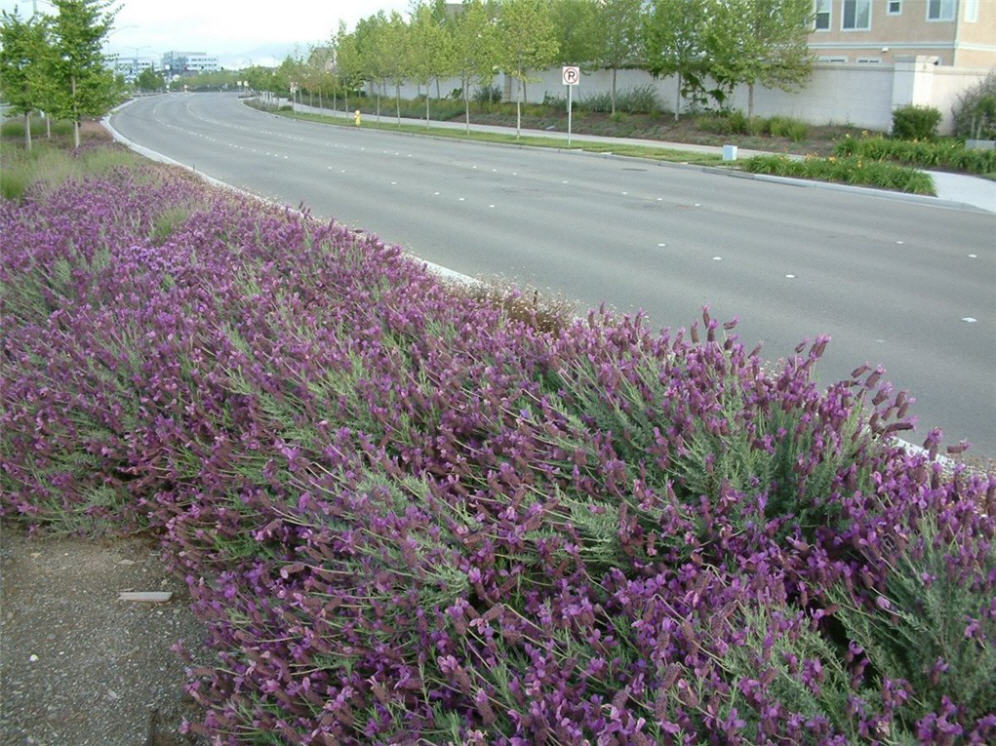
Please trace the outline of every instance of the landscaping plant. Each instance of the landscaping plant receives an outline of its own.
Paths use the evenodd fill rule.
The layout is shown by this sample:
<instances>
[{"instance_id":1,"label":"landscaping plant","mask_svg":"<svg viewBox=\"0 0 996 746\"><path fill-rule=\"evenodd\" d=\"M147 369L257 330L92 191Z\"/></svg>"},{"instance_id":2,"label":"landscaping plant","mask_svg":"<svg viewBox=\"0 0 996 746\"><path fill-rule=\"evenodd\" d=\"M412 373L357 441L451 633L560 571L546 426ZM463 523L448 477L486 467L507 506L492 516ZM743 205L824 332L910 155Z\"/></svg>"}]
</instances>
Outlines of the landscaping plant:
<instances>
[{"instance_id":1,"label":"landscaping plant","mask_svg":"<svg viewBox=\"0 0 996 746\"><path fill-rule=\"evenodd\" d=\"M996 72L991 72L975 86L960 94L952 111L954 123L954 134L961 138L989 140L996 139Z\"/></svg>"},{"instance_id":2,"label":"landscaping plant","mask_svg":"<svg viewBox=\"0 0 996 746\"><path fill-rule=\"evenodd\" d=\"M991 743L996 737L993 655L996 640L995 475L939 462L940 432L928 431L925 452L913 455L891 439L914 428L909 394L892 390L880 370L861 366L847 379L822 390L811 375L829 341L819 337L776 365L740 345L733 327L709 316L685 330L654 332L638 317L617 317L599 309L578 320L511 296L450 287L396 248L342 226L208 189L170 171L124 168L0 204L3 359L0 465L3 520L44 531L156 531L170 565L186 579L214 661L189 670L188 690L205 712L190 728L221 744L396 744Z\"/></svg>"},{"instance_id":3,"label":"landscaping plant","mask_svg":"<svg viewBox=\"0 0 996 746\"><path fill-rule=\"evenodd\" d=\"M933 180L930 175L911 168L863 156L832 156L828 158L808 157L800 159L777 155L754 156L743 163L743 169L751 173L766 174L880 188L916 194L936 195Z\"/></svg>"},{"instance_id":4,"label":"landscaping plant","mask_svg":"<svg viewBox=\"0 0 996 746\"><path fill-rule=\"evenodd\" d=\"M834 155L838 158L858 157L868 160L894 163L918 168L946 170L976 174L996 173L996 151L968 149L961 140L948 138L931 141L909 141L878 137L868 137L856 138L846 137L834 146Z\"/></svg>"},{"instance_id":5,"label":"landscaping plant","mask_svg":"<svg viewBox=\"0 0 996 746\"><path fill-rule=\"evenodd\" d=\"M908 105L894 110L892 117L892 136L897 139L908 140L930 140L934 138L942 118L941 112L937 108L926 106Z\"/></svg>"}]
</instances>

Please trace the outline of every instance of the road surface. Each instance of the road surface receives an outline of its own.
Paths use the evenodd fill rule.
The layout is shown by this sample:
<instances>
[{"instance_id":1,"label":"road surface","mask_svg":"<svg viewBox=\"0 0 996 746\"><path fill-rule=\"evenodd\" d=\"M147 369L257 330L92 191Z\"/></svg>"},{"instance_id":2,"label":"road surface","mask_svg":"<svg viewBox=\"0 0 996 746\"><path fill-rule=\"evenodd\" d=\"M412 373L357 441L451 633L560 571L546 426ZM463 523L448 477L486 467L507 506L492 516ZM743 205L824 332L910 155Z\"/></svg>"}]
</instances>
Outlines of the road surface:
<instances>
[{"instance_id":1,"label":"road surface","mask_svg":"<svg viewBox=\"0 0 996 746\"><path fill-rule=\"evenodd\" d=\"M911 390L920 424L910 439L918 443L930 427L942 426L947 442L970 439L978 456L996 455L996 215L859 191L812 188L740 178L715 170L580 153L476 144L295 121L250 109L231 94L173 94L138 100L112 116L112 126L125 137L203 173L249 191L372 232L426 260L472 276L500 276L519 285L552 290L579 302L580 311L604 302L624 313L644 309L656 327L689 326L707 303L719 319L739 318L738 334L749 348L760 340L769 359L784 357L802 340L829 333L833 340L817 374L825 384L842 378L861 363L882 364L894 386Z\"/></svg>"}]
</instances>

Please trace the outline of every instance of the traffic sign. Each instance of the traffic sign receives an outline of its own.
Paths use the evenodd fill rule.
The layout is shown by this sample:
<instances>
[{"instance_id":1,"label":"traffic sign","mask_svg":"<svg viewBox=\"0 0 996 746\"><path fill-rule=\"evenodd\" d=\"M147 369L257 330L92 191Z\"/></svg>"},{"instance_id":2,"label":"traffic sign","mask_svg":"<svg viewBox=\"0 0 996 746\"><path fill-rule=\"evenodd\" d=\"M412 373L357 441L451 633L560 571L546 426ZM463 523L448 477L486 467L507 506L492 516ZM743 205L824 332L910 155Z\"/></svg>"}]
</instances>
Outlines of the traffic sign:
<instances>
[{"instance_id":1,"label":"traffic sign","mask_svg":"<svg viewBox=\"0 0 996 746\"><path fill-rule=\"evenodd\" d=\"M580 68L577 66L564 66L562 69L562 74L563 84L570 86L578 85L580 81Z\"/></svg>"}]
</instances>

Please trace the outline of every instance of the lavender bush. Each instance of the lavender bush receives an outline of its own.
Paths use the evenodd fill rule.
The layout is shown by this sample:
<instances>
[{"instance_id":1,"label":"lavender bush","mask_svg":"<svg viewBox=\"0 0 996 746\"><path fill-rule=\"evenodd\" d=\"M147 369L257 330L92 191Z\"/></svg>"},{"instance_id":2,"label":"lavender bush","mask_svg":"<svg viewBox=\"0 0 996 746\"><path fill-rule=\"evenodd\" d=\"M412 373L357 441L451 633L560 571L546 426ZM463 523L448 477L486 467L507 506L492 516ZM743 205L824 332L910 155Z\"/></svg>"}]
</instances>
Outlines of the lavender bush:
<instances>
[{"instance_id":1,"label":"lavender bush","mask_svg":"<svg viewBox=\"0 0 996 746\"><path fill-rule=\"evenodd\" d=\"M1 459L4 520L55 531L155 529L162 536L165 557L186 580L216 656L214 666L190 669L190 693L204 705L204 720L189 726L222 743L678 744L683 743L985 743L996 739L996 613L993 520L996 476L938 463L939 432L929 432L924 455L911 455L891 442L892 434L912 428L911 396L891 390L879 371L861 367L849 379L821 391L811 374L829 340L821 338L773 367L707 314L687 331L652 333L640 319L593 312L584 320L556 319L446 286L395 249L346 229L206 189L169 172L135 168L0 206L4 380Z\"/></svg>"}]
</instances>

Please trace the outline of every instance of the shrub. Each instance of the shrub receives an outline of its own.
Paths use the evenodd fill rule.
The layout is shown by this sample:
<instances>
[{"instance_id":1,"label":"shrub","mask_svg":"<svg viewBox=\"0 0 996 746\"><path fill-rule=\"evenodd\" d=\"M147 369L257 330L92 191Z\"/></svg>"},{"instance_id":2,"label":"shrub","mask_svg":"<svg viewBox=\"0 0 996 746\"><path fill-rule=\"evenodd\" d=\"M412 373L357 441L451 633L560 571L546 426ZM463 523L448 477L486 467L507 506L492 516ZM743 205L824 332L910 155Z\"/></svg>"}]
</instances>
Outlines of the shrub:
<instances>
[{"instance_id":1,"label":"shrub","mask_svg":"<svg viewBox=\"0 0 996 746\"><path fill-rule=\"evenodd\" d=\"M120 169L82 186L74 181L36 201L0 204L3 384L0 388L0 501L5 521L66 528L153 526L174 569L187 580L194 610L209 628L214 664L191 669L188 690L205 711L192 729L219 743L633 743L931 743L956 734L967 743L993 742L996 730L984 668L964 677L970 654L992 649L991 603L996 475L941 468L936 459L940 433L929 433L925 455L911 456L889 440L911 426L907 398L865 367L824 390L811 378L829 340L822 338L770 366L707 312L686 331L651 333L642 319L593 311L580 321L555 312L542 324L533 301L499 291L478 301L450 288L377 239L167 176L157 179ZM891 663L901 646L880 642L896 610L895 630L945 657L952 675ZM917 605L925 573L950 575L923 602L937 605L955 588L951 615ZM160 247L151 243L166 222L172 233Z\"/></svg>"},{"instance_id":2,"label":"shrub","mask_svg":"<svg viewBox=\"0 0 996 746\"><path fill-rule=\"evenodd\" d=\"M660 111L660 106L655 87L649 85L638 86L623 92L617 92L616 103L618 109L630 113L639 113L650 114Z\"/></svg>"},{"instance_id":3,"label":"shrub","mask_svg":"<svg viewBox=\"0 0 996 746\"><path fill-rule=\"evenodd\" d=\"M768 119L761 117L748 117L740 111L724 112L700 115L697 121L699 127L704 130L718 134L733 134L757 136L766 134L775 137L785 137L797 142L804 140L808 134L809 128L805 122L787 117L775 116Z\"/></svg>"},{"instance_id":4,"label":"shrub","mask_svg":"<svg viewBox=\"0 0 996 746\"><path fill-rule=\"evenodd\" d=\"M958 100L952 110L954 125L954 134L960 138L983 139L996 139L996 72L990 72L985 79L972 88L959 95Z\"/></svg>"},{"instance_id":5,"label":"shrub","mask_svg":"<svg viewBox=\"0 0 996 746\"><path fill-rule=\"evenodd\" d=\"M651 85L643 85L624 91L617 91L616 100L616 111L634 114L651 114L660 111L660 107L655 88ZM574 102L579 110L607 113L612 111L611 95L607 92L586 96Z\"/></svg>"},{"instance_id":6,"label":"shrub","mask_svg":"<svg viewBox=\"0 0 996 746\"><path fill-rule=\"evenodd\" d=\"M809 157L803 160L776 155L755 157L744 161L743 168L752 173L768 174L856 185L861 185L918 194L932 195L936 194L931 176L913 169L873 160L869 160L858 156L822 158Z\"/></svg>"},{"instance_id":7,"label":"shrub","mask_svg":"<svg viewBox=\"0 0 996 746\"><path fill-rule=\"evenodd\" d=\"M980 174L996 172L996 152L966 149L963 142L953 139L941 139L928 142L887 139L882 137L858 138L847 137L835 145L834 154L839 157L855 156L882 161L891 161L920 168L936 168Z\"/></svg>"},{"instance_id":8,"label":"shrub","mask_svg":"<svg viewBox=\"0 0 996 746\"><path fill-rule=\"evenodd\" d=\"M869 588L854 584L841 584L833 588L830 598L841 607L837 616L878 678L893 682L903 699L899 712L910 732L918 729L931 740L944 733L933 714L948 711L956 701L962 717L973 723L991 714L996 698L996 619L991 608L978 606L980 595L992 598L996 588L996 544L991 536L979 543L967 537L974 531L989 533L977 511L966 509L921 517L914 533L907 527L893 527L885 553L876 548L861 550L865 561L884 575L884 581Z\"/></svg>"},{"instance_id":9,"label":"shrub","mask_svg":"<svg viewBox=\"0 0 996 746\"><path fill-rule=\"evenodd\" d=\"M790 139L794 142L800 142L805 139L808 133L808 126L805 122L787 117L775 116L768 119L767 129L772 136L779 137L786 137Z\"/></svg>"},{"instance_id":10,"label":"shrub","mask_svg":"<svg viewBox=\"0 0 996 746\"><path fill-rule=\"evenodd\" d=\"M941 111L933 107L908 105L894 110L892 117L892 137L904 140L929 140L934 138L942 117Z\"/></svg>"},{"instance_id":11,"label":"shrub","mask_svg":"<svg viewBox=\"0 0 996 746\"><path fill-rule=\"evenodd\" d=\"M502 91L500 87L496 85L490 86L482 86L476 89L473 94L472 100L480 105L496 103L502 101Z\"/></svg>"},{"instance_id":12,"label":"shrub","mask_svg":"<svg viewBox=\"0 0 996 746\"><path fill-rule=\"evenodd\" d=\"M605 113L611 112L611 102L609 93L603 92L601 93L588 95L574 102L578 110Z\"/></svg>"},{"instance_id":13,"label":"shrub","mask_svg":"<svg viewBox=\"0 0 996 746\"><path fill-rule=\"evenodd\" d=\"M723 135L736 134L748 134L757 121L752 126L752 121L739 111L721 111L699 115L696 120L696 126L705 131ZM763 130L763 120L759 120L762 124Z\"/></svg>"}]
</instances>

